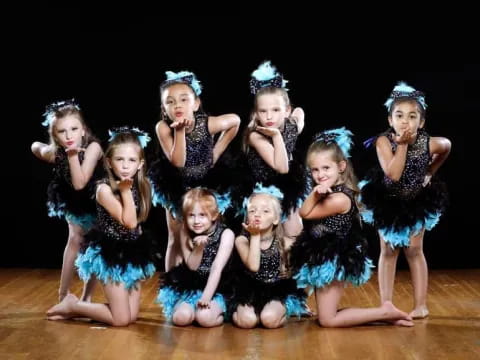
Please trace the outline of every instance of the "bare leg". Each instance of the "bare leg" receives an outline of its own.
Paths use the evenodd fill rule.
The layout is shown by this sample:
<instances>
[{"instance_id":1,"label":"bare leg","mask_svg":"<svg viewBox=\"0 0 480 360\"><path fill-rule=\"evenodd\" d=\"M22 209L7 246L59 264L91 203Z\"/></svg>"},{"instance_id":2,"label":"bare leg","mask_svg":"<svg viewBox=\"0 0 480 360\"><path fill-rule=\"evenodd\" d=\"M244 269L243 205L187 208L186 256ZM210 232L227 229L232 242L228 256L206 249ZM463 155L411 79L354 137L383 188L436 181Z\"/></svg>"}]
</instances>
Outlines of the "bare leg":
<instances>
[{"instance_id":1,"label":"bare leg","mask_svg":"<svg viewBox=\"0 0 480 360\"><path fill-rule=\"evenodd\" d=\"M392 249L390 245L384 241L384 240L380 234L380 239L381 251L379 259L379 263L378 276L380 296L382 305L386 301L392 301L393 297L393 287L395 279L396 265L399 253L399 249Z\"/></svg>"},{"instance_id":2,"label":"bare leg","mask_svg":"<svg viewBox=\"0 0 480 360\"><path fill-rule=\"evenodd\" d=\"M195 312L193 307L187 303L185 302L181 302L183 303L178 304L175 308L172 319L173 323L178 326L187 326L193 323L193 322L195 318Z\"/></svg>"},{"instance_id":3,"label":"bare leg","mask_svg":"<svg viewBox=\"0 0 480 360\"><path fill-rule=\"evenodd\" d=\"M294 211L291 211L286 221L282 224L283 228L285 249L288 250L293 244L297 237L301 232L303 228L302 218L299 215L299 211L298 209Z\"/></svg>"},{"instance_id":4,"label":"bare leg","mask_svg":"<svg viewBox=\"0 0 480 360\"><path fill-rule=\"evenodd\" d=\"M96 276L92 276L87 282L85 282L80 300L83 301L87 302L91 302L92 295L96 286L97 282Z\"/></svg>"},{"instance_id":5,"label":"bare leg","mask_svg":"<svg viewBox=\"0 0 480 360\"><path fill-rule=\"evenodd\" d=\"M210 308L198 308L195 312L195 318L198 324L203 327L215 327L220 325L223 323L224 319L223 311L216 301L211 301Z\"/></svg>"},{"instance_id":6,"label":"bare leg","mask_svg":"<svg viewBox=\"0 0 480 360\"><path fill-rule=\"evenodd\" d=\"M63 260L60 283L59 292L59 302L69 293L69 289L72 281L73 276L75 272L74 263L81 245L83 241L84 237L84 233L82 228L78 225L68 223L69 231L67 244L64 251Z\"/></svg>"},{"instance_id":7,"label":"bare leg","mask_svg":"<svg viewBox=\"0 0 480 360\"><path fill-rule=\"evenodd\" d=\"M258 316L257 316L253 307L244 305L239 305L236 310L233 314L232 318L234 324L238 327L246 329L250 329L256 327L259 321Z\"/></svg>"},{"instance_id":8,"label":"bare leg","mask_svg":"<svg viewBox=\"0 0 480 360\"><path fill-rule=\"evenodd\" d=\"M385 321L404 320L404 324L398 324L409 326L413 325L411 322L408 314L399 310L389 301L384 302L381 307L371 308L349 308L338 311L338 305L344 290L344 284L341 282L334 282L325 287L316 289L315 292L318 314L318 319L321 326L326 327L347 327L359 325L377 321Z\"/></svg>"},{"instance_id":9,"label":"bare leg","mask_svg":"<svg viewBox=\"0 0 480 360\"><path fill-rule=\"evenodd\" d=\"M286 309L284 305L279 301L271 301L265 305L261 312L260 317L261 322L263 326L270 329L282 327L286 322Z\"/></svg>"},{"instance_id":10,"label":"bare leg","mask_svg":"<svg viewBox=\"0 0 480 360\"><path fill-rule=\"evenodd\" d=\"M129 295L130 315L130 323L132 323L136 322L140 308L140 302L141 288L140 281L137 285L137 289L133 288L129 291Z\"/></svg>"},{"instance_id":11,"label":"bare leg","mask_svg":"<svg viewBox=\"0 0 480 360\"><path fill-rule=\"evenodd\" d=\"M414 293L414 310L409 314L415 319L424 318L428 316L429 312L427 306L428 270L426 260L423 251L423 245L424 229L417 235L411 237L410 245L411 246L405 249L405 254L410 268Z\"/></svg>"},{"instance_id":12,"label":"bare leg","mask_svg":"<svg viewBox=\"0 0 480 360\"><path fill-rule=\"evenodd\" d=\"M57 320L59 316L65 319L80 316L87 317L93 320L105 323L114 326L128 326L131 320L129 298L129 293L122 284L108 284L103 287L109 304L92 303L80 301L72 294L67 295L61 302L50 309L47 314L50 320Z\"/></svg>"},{"instance_id":13,"label":"bare leg","mask_svg":"<svg viewBox=\"0 0 480 360\"><path fill-rule=\"evenodd\" d=\"M167 209L166 212L166 219L168 231L168 242L166 251L165 262L165 271L168 271L177 265L181 262L181 253L178 239L182 223L175 219Z\"/></svg>"}]
</instances>

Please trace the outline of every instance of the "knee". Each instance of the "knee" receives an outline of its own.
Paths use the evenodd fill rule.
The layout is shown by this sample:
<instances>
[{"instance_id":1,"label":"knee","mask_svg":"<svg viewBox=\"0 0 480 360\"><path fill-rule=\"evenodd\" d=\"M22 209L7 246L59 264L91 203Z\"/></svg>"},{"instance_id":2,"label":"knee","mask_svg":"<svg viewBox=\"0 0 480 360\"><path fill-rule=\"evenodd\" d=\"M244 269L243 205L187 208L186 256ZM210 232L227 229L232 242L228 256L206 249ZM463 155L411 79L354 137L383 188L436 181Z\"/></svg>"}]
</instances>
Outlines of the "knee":
<instances>
[{"instance_id":1,"label":"knee","mask_svg":"<svg viewBox=\"0 0 480 360\"><path fill-rule=\"evenodd\" d=\"M233 318L235 325L241 328L248 329L250 329L256 327L258 322L258 319L255 313L252 312L241 314L240 316L238 312L235 312Z\"/></svg>"},{"instance_id":2,"label":"knee","mask_svg":"<svg viewBox=\"0 0 480 360\"><path fill-rule=\"evenodd\" d=\"M113 316L112 321L112 326L120 327L129 325L131 321L130 316L129 314L123 314L119 315Z\"/></svg>"},{"instance_id":3,"label":"knee","mask_svg":"<svg viewBox=\"0 0 480 360\"><path fill-rule=\"evenodd\" d=\"M422 255L423 255L423 250L421 246L415 245L411 245L411 246L405 249L405 254L407 258L416 258Z\"/></svg>"},{"instance_id":4,"label":"knee","mask_svg":"<svg viewBox=\"0 0 480 360\"><path fill-rule=\"evenodd\" d=\"M329 317L325 317L319 316L318 318L318 322L320 326L328 328L331 328L336 327L336 324L335 324L333 319Z\"/></svg>"},{"instance_id":5,"label":"knee","mask_svg":"<svg viewBox=\"0 0 480 360\"><path fill-rule=\"evenodd\" d=\"M271 310L265 310L261 312L260 317L261 322L264 327L269 328L277 328L281 326L282 326L282 316L275 312Z\"/></svg>"},{"instance_id":6,"label":"knee","mask_svg":"<svg viewBox=\"0 0 480 360\"><path fill-rule=\"evenodd\" d=\"M203 311L197 311L196 316L195 314L195 319L200 326L205 327L212 327L220 325L221 323L218 318L218 317L222 315L215 316L211 311L205 310L201 310Z\"/></svg>"},{"instance_id":7,"label":"knee","mask_svg":"<svg viewBox=\"0 0 480 360\"><path fill-rule=\"evenodd\" d=\"M173 316L172 320L175 325L181 326L185 326L189 325L193 322L194 318L194 316L192 312L180 311L176 311L173 315Z\"/></svg>"},{"instance_id":8,"label":"knee","mask_svg":"<svg viewBox=\"0 0 480 360\"><path fill-rule=\"evenodd\" d=\"M392 249L390 245L389 244L385 244L385 246L382 246L380 255L384 258L389 259L394 259L398 257L399 251L398 249Z\"/></svg>"}]
</instances>

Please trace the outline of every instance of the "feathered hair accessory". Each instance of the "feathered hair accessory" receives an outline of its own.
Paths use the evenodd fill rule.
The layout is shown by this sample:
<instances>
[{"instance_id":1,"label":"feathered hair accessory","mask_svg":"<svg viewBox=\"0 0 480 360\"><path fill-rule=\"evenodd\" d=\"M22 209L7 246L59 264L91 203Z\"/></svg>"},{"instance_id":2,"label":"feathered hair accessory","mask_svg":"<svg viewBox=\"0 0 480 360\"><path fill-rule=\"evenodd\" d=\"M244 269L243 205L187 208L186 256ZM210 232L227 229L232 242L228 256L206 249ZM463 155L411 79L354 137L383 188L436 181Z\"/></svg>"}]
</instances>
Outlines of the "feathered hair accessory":
<instances>
[{"instance_id":1,"label":"feathered hair accessory","mask_svg":"<svg viewBox=\"0 0 480 360\"><path fill-rule=\"evenodd\" d=\"M78 103L76 103L75 99L71 99L62 101L55 102L47 106L45 111L43 115L45 120L42 123L43 126L48 127L52 123L55 118L55 113L59 110L65 107L69 106L73 107L77 110L80 111L80 107L79 107Z\"/></svg>"},{"instance_id":2,"label":"feathered hair accessory","mask_svg":"<svg viewBox=\"0 0 480 360\"><path fill-rule=\"evenodd\" d=\"M345 158L350 158L350 150L353 143L352 139L353 133L349 130L344 127L340 128L334 129L324 131L314 136L314 142L324 142L327 144L333 143L333 142L337 144L344 154Z\"/></svg>"},{"instance_id":3,"label":"feathered hair accessory","mask_svg":"<svg viewBox=\"0 0 480 360\"><path fill-rule=\"evenodd\" d=\"M416 90L412 87L408 85L404 82L399 82L394 88L390 96L384 104L389 112L391 111L391 107L395 100L402 98L409 98L415 100L422 106L423 110L426 110L427 106L425 100L425 96L423 92Z\"/></svg>"},{"instance_id":4,"label":"feathered hair accessory","mask_svg":"<svg viewBox=\"0 0 480 360\"><path fill-rule=\"evenodd\" d=\"M148 133L140 130L137 128L130 128L127 126L122 126L124 127L119 127L108 130L108 133L110 137L108 141L111 142L118 134L123 133L129 133L134 135L137 137L142 148L145 148L151 139Z\"/></svg>"},{"instance_id":5,"label":"feathered hair accessory","mask_svg":"<svg viewBox=\"0 0 480 360\"><path fill-rule=\"evenodd\" d=\"M177 73L170 71L166 71L166 80L162 82L161 87L164 87L176 83L184 83L190 86L198 97L202 91L202 87L199 80L196 77L194 73L187 71L181 71Z\"/></svg>"},{"instance_id":6,"label":"feathered hair accessory","mask_svg":"<svg viewBox=\"0 0 480 360\"><path fill-rule=\"evenodd\" d=\"M250 89L251 93L255 95L261 88L267 87L271 87L282 88L287 91L286 85L288 80L283 79L283 76L276 70L275 66L271 65L271 61L265 61L252 73L252 77L250 81Z\"/></svg>"}]
</instances>

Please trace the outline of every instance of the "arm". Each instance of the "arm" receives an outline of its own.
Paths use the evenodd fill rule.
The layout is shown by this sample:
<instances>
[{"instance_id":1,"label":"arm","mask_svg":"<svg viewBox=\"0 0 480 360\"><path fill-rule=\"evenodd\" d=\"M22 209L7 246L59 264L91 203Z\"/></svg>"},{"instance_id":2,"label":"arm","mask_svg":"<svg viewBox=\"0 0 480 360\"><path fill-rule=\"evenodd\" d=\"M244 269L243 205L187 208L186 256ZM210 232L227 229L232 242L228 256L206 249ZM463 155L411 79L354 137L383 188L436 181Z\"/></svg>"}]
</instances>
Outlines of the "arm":
<instances>
[{"instance_id":1,"label":"arm","mask_svg":"<svg viewBox=\"0 0 480 360\"><path fill-rule=\"evenodd\" d=\"M303 130L304 126L305 122L304 123L305 114L302 108L298 107L292 111L291 117L296 120L295 121L297 125L298 133L299 135Z\"/></svg>"},{"instance_id":2,"label":"arm","mask_svg":"<svg viewBox=\"0 0 480 360\"><path fill-rule=\"evenodd\" d=\"M257 128L257 130L252 132L248 137L249 145L253 147L267 164L276 171L281 174L286 174L289 170L288 157L283 138L279 130L273 131L270 129L272 135L267 135L272 137L273 145L268 142L266 138L258 133L259 130L264 128Z\"/></svg>"},{"instance_id":3,"label":"arm","mask_svg":"<svg viewBox=\"0 0 480 360\"><path fill-rule=\"evenodd\" d=\"M203 291L202 296L198 302L199 306L207 306L211 300L217 288L221 278L222 272L225 266L231 255L233 248L234 240L234 236L233 232L229 229L225 229L221 236L220 245L217 254L210 270L209 276L204 290Z\"/></svg>"},{"instance_id":4,"label":"arm","mask_svg":"<svg viewBox=\"0 0 480 360\"><path fill-rule=\"evenodd\" d=\"M81 165L78 155L79 151L83 151L83 149L67 149L66 151L67 153L72 183L75 190L80 190L85 187L92 176L95 169L97 163L100 159L103 153L100 145L96 142L92 142L85 150L85 154L83 163Z\"/></svg>"},{"instance_id":5,"label":"arm","mask_svg":"<svg viewBox=\"0 0 480 360\"><path fill-rule=\"evenodd\" d=\"M338 214L343 214L348 212L352 206L350 198L346 195L342 193L335 193L325 194L324 196L320 196L313 194L317 191L318 185L308 197L300 210L300 216L305 219L312 220L319 219ZM316 203L314 199L318 199Z\"/></svg>"},{"instance_id":6,"label":"arm","mask_svg":"<svg viewBox=\"0 0 480 360\"><path fill-rule=\"evenodd\" d=\"M176 167L181 168L185 166L186 158L186 147L185 130L185 126L178 126L174 128L174 133L172 138L172 136L170 128L165 121L159 121L156 126L156 133L162 149L168 160Z\"/></svg>"},{"instance_id":7,"label":"arm","mask_svg":"<svg viewBox=\"0 0 480 360\"><path fill-rule=\"evenodd\" d=\"M380 164L385 175L394 181L399 181L405 167L407 153L408 147L408 143L404 142L398 144L395 154L392 152L390 143L386 136L381 136L377 139L376 146L377 154Z\"/></svg>"},{"instance_id":8,"label":"arm","mask_svg":"<svg viewBox=\"0 0 480 360\"><path fill-rule=\"evenodd\" d=\"M41 160L51 163L54 163L55 159L55 154L52 146L51 145L40 142L33 142L31 146L31 150L34 155Z\"/></svg>"},{"instance_id":9,"label":"arm","mask_svg":"<svg viewBox=\"0 0 480 360\"><path fill-rule=\"evenodd\" d=\"M114 195L110 186L106 184L102 184L97 187L96 198L97 202L103 207L104 207L111 216L120 223L129 229L133 229L137 227L137 218L135 206L131 190L132 180L123 180L119 183L120 195L120 200Z\"/></svg>"},{"instance_id":10,"label":"arm","mask_svg":"<svg viewBox=\"0 0 480 360\"><path fill-rule=\"evenodd\" d=\"M228 114L215 117L210 117L208 123L208 129L210 134L214 135L217 133L222 132L219 138L215 144L213 151L213 163L215 164L237 133L240 125L240 118L235 114Z\"/></svg>"},{"instance_id":11,"label":"arm","mask_svg":"<svg viewBox=\"0 0 480 360\"><path fill-rule=\"evenodd\" d=\"M242 261L249 271L258 272L260 267L260 258L261 254L260 245L260 233L257 234L251 234L249 241L245 236L238 236L235 240L235 245L238 253Z\"/></svg>"},{"instance_id":12,"label":"arm","mask_svg":"<svg viewBox=\"0 0 480 360\"><path fill-rule=\"evenodd\" d=\"M197 270L200 265L203 256L203 252L208 242L208 236L203 235L197 236L192 240L191 240L183 226L180 233L180 239L182 248L182 252L184 260L188 268L193 271ZM192 247L190 244L193 244L193 249Z\"/></svg>"},{"instance_id":13,"label":"arm","mask_svg":"<svg viewBox=\"0 0 480 360\"><path fill-rule=\"evenodd\" d=\"M451 142L449 139L442 137L432 137L429 142L430 152L432 155L432 162L430 163L428 173L432 176L434 175L446 159L451 151Z\"/></svg>"}]
</instances>

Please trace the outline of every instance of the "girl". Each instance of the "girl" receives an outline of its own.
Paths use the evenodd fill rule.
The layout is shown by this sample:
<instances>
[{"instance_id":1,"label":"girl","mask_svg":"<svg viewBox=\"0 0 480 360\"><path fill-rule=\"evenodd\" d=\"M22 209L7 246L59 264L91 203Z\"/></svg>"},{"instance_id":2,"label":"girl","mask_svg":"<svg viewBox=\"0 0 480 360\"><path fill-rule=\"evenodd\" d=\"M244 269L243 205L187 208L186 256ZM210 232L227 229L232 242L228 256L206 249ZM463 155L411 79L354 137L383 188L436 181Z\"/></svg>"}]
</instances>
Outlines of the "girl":
<instances>
[{"instance_id":1,"label":"girl","mask_svg":"<svg viewBox=\"0 0 480 360\"><path fill-rule=\"evenodd\" d=\"M49 144L34 142L31 147L33 154L42 160L54 164L54 176L48 188L48 198L49 216L64 216L68 224L69 231L67 244L64 251L62 269L59 290L59 297L60 301L68 294L74 272L74 262L84 238L84 234L92 227L95 219L95 207L94 202L91 198L93 194L94 173L98 162L102 156L102 150L98 141L91 133L85 122L79 106L74 99L53 103L48 106L44 114L45 120L42 125L47 126L50 139ZM93 284L92 282L85 287L81 298L86 301L90 300Z\"/></svg>"},{"instance_id":2,"label":"girl","mask_svg":"<svg viewBox=\"0 0 480 360\"><path fill-rule=\"evenodd\" d=\"M244 139L244 149L251 172L252 184L259 182L265 185L273 185L279 188L285 195L281 205L287 218L283 225L284 239L287 246L291 245L296 237L301 231L302 225L297 208L303 199L306 191L306 174L302 165L293 159L293 155L298 135L302 132L304 125L304 111L300 108L292 109L285 85L287 82L268 61L259 66L252 74L250 85L251 92L255 95L254 102L254 108L251 115L251 120L245 132Z\"/></svg>"},{"instance_id":3,"label":"girl","mask_svg":"<svg viewBox=\"0 0 480 360\"><path fill-rule=\"evenodd\" d=\"M233 248L234 234L220 220L219 208L214 193L204 188L194 188L186 193L183 202L183 226L180 237L183 261L164 275L163 283L156 301L162 305L165 316L177 326L188 326L195 320L200 326L207 327L219 326L223 323L226 306L224 296L225 285L221 281L223 271L230 257Z\"/></svg>"},{"instance_id":4,"label":"girl","mask_svg":"<svg viewBox=\"0 0 480 360\"><path fill-rule=\"evenodd\" d=\"M279 190L273 186L266 188L257 183L254 194L249 197L247 204L247 222L243 224L246 234L238 236L235 241L235 245L243 265L239 271L234 284L234 293L230 306L233 310L233 323L242 328L253 328L259 323L268 328L277 328L284 325L288 317L294 314L298 316L309 313L306 306L306 295L304 291L296 288L295 281L285 277L285 255L288 250L284 246L279 226L281 217L280 199L284 197Z\"/></svg>"},{"instance_id":5,"label":"girl","mask_svg":"<svg viewBox=\"0 0 480 360\"><path fill-rule=\"evenodd\" d=\"M48 313L49 319L56 320L82 316L114 326L126 326L136 321L140 305L140 281L152 276L156 270L150 259L150 243L143 233L140 224L146 220L150 207L151 188L145 173L144 147L149 139L148 135L137 130L124 127L111 132L112 137L105 155L104 165L108 175L97 187L96 197L98 229L88 235L88 247L77 257L76 264L81 278L85 280L95 277L102 282L108 304L90 303L79 300L72 294L67 295L61 302L50 309Z\"/></svg>"},{"instance_id":6,"label":"girl","mask_svg":"<svg viewBox=\"0 0 480 360\"><path fill-rule=\"evenodd\" d=\"M163 154L160 160L154 163L149 173L154 189L154 204L159 203L166 208L168 234L168 242L165 260L165 270L169 270L181 261L181 254L178 239L182 223L179 218L181 198L188 189L202 185L207 185L207 175L237 133L240 123L239 117L234 114L228 114L217 116L207 116L201 108L201 102L199 96L201 92L201 86L194 73L183 71L177 73L166 71L167 79L160 85L161 107L161 119L156 126L156 132ZM209 184L218 190L217 184ZM218 134L217 141L213 139Z\"/></svg>"},{"instance_id":7,"label":"girl","mask_svg":"<svg viewBox=\"0 0 480 360\"><path fill-rule=\"evenodd\" d=\"M447 195L445 185L432 177L448 156L451 148L450 140L442 137L430 137L424 129L426 105L424 94L401 82L393 90L385 105L388 110L388 121L391 128L365 144L375 144L380 166L372 170L367 177L366 183L362 189L362 201L370 211L362 215L366 221L374 224L380 234L381 251L379 262L379 288L382 302L392 300L396 266L400 249L404 250L411 271L414 291L414 309L410 314L414 319L428 316L427 300L428 270L423 251L423 238L425 229L430 230L435 226L446 205Z\"/></svg>"},{"instance_id":8,"label":"girl","mask_svg":"<svg viewBox=\"0 0 480 360\"><path fill-rule=\"evenodd\" d=\"M326 327L347 327L382 320L391 322L400 320L399 325L412 326L409 315L394 307L390 301L386 301L378 308L350 308L337 310L346 284L361 285L369 279L373 265L367 257L366 240L361 237L356 199L358 189L352 167L348 159L352 133L343 128L324 132L317 136L307 153L307 164L316 185L301 207L300 214L303 219L309 220L303 233L296 242L292 251L291 260L296 271L295 278L299 287L303 288L310 286L315 289L319 325Z\"/></svg>"}]
</instances>

